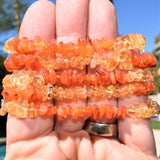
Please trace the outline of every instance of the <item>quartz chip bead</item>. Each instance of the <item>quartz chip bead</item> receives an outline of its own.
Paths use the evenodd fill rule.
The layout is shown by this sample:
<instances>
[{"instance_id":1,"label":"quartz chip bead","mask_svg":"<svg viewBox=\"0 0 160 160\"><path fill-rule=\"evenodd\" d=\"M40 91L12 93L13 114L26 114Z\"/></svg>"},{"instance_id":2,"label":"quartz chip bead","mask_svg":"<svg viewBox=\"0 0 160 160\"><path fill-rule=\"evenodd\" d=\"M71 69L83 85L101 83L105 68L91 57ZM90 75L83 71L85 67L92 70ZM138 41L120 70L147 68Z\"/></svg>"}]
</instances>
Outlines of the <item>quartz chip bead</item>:
<instances>
[{"instance_id":1,"label":"quartz chip bead","mask_svg":"<svg viewBox=\"0 0 160 160\"><path fill-rule=\"evenodd\" d=\"M160 108L159 104L155 101L153 101L149 98L146 102L136 102L133 104L126 106L127 108L127 116L134 118L136 117L137 118L149 118L158 116L160 112Z\"/></svg>"},{"instance_id":2,"label":"quartz chip bead","mask_svg":"<svg viewBox=\"0 0 160 160\"><path fill-rule=\"evenodd\" d=\"M122 35L116 38L114 45L114 50L115 52L119 51L117 52L122 52L128 49L134 49L136 48L140 50L140 52L143 52L144 50L144 48L147 42L145 36L142 35L138 33L136 34Z\"/></svg>"},{"instance_id":3,"label":"quartz chip bead","mask_svg":"<svg viewBox=\"0 0 160 160\"><path fill-rule=\"evenodd\" d=\"M149 97L146 102L148 104L151 114L152 119L153 118L157 117L160 113L160 106L156 101L152 101L151 97L150 99Z\"/></svg>"},{"instance_id":4,"label":"quartz chip bead","mask_svg":"<svg viewBox=\"0 0 160 160\"><path fill-rule=\"evenodd\" d=\"M2 109L7 112L10 113L10 114L15 116L19 118L24 118L28 117L28 113L29 105L27 101L25 100L17 99L19 100L7 102L3 101L1 105L2 105Z\"/></svg>"}]
</instances>

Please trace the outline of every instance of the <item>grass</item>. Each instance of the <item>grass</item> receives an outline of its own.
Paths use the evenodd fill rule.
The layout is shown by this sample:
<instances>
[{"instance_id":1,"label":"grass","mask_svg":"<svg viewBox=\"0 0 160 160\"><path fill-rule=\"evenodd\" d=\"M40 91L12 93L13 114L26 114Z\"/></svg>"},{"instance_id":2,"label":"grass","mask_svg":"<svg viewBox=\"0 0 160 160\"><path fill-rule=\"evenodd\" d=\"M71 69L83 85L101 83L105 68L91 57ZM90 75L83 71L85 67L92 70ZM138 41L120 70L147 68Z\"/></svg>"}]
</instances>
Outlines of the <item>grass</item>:
<instances>
[{"instance_id":1,"label":"grass","mask_svg":"<svg viewBox=\"0 0 160 160\"><path fill-rule=\"evenodd\" d=\"M151 121L152 123L152 128L155 129L160 129L160 121L157 121L153 120Z\"/></svg>"}]
</instances>

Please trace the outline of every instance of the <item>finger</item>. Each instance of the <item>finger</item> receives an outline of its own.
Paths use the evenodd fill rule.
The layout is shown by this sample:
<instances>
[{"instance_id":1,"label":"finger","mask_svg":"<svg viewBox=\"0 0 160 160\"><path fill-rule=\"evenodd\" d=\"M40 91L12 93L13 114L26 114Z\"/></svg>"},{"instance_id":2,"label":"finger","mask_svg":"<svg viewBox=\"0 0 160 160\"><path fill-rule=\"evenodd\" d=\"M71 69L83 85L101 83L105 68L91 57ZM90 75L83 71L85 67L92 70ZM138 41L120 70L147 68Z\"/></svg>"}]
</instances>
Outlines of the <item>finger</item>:
<instances>
[{"instance_id":1,"label":"finger","mask_svg":"<svg viewBox=\"0 0 160 160\"><path fill-rule=\"evenodd\" d=\"M26 36L29 38L27 39L34 39L36 35L40 36L43 40L49 41L54 38L55 38L55 5L51 2L47 0L39 0L30 6L30 8L29 8L24 16L22 23L20 28L19 35L20 38Z\"/></svg>"},{"instance_id":2,"label":"finger","mask_svg":"<svg viewBox=\"0 0 160 160\"><path fill-rule=\"evenodd\" d=\"M45 0L41 0L34 3L27 11L24 17L22 24L20 28L19 37L27 37L31 39L35 38L35 34L39 36L43 39L49 41L54 38L55 38L55 7L53 3L49 1ZM53 127L53 118L51 117L43 119L39 117L38 117L34 119L27 119L29 118L23 119L19 119L15 117L11 116L8 116L7 127L7 138L8 136L7 142L8 144L16 141L23 140L36 137L38 136L47 134L52 131Z\"/></svg>"},{"instance_id":3,"label":"finger","mask_svg":"<svg viewBox=\"0 0 160 160\"><path fill-rule=\"evenodd\" d=\"M118 33L117 21L116 14L114 7L111 2L110 2L107 0L99 0L101 1L95 0L90 0L89 10L89 14L88 31L88 36L92 39L100 39L106 37L112 38L116 38Z\"/></svg>"},{"instance_id":4,"label":"finger","mask_svg":"<svg viewBox=\"0 0 160 160\"><path fill-rule=\"evenodd\" d=\"M115 38L117 35L117 22L115 10L111 2L107 0L91 0L90 2L89 9L89 13L88 32L88 36L92 39L99 39L108 37L111 38ZM93 98L89 98L88 100L88 104L91 105L96 105L100 106L102 104L110 104L116 107L117 107L117 99L115 98L108 99L106 98L100 98L97 100L96 100ZM105 72L107 70L100 65L94 69L88 68L88 74L95 74L95 71L98 70ZM116 120L104 118L103 120L96 120L97 122L99 121L109 123L113 122ZM112 53L107 52L102 55L105 55L111 57L112 55Z\"/></svg>"},{"instance_id":5,"label":"finger","mask_svg":"<svg viewBox=\"0 0 160 160\"><path fill-rule=\"evenodd\" d=\"M64 0L57 0L56 7L56 23L57 41L59 42L63 41L64 43L69 42L77 43L78 38L86 39L87 24L88 10L88 0L67 0L67 2ZM92 152L90 139L88 135L82 131L82 128L84 124L84 122L83 118L72 119L71 117L67 117L67 118L60 120L62 121L56 120L55 127L55 131L57 131L59 136L60 142L60 147L63 151L68 159L73 159L73 157L78 157L75 159L81 159L87 156L83 153L90 153ZM73 98L72 100L68 99L58 100L55 102L57 106L61 105L65 107L69 105L77 107L82 106L86 106L86 100L84 99L79 98L75 99ZM78 85L73 85L67 86L61 86L64 88L76 87ZM87 147L86 151L82 153L82 148L87 146Z\"/></svg>"},{"instance_id":6,"label":"finger","mask_svg":"<svg viewBox=\"0 0 160 160\"><path fill-rule=\"evenodd\" d=\"M115 10L113 6L110 2L109 0L90 0L89 9L89 15L88 32L88 36L92 39L99 39L108 37L111 38L115 38L117 35L117 20ZM113 149L115 145L113 144L117 143L116 140L110 139L99 138L96 136L91 136L94 150L94 154L95 158L93 159L105 159L109 156L109 152ZM109 99L105 98L101 98L96 100L93 98L89 98L88 100L88 104L95 105L95 104L99 106L102 104L110 104L116 107L117 107L117 99L115 98ZM108 119L105 117L102 119L95 119L97 120L92 119L90 120L102 123L115 123L115 119ZM94 70L90 68L89 66L88 70L88 74L95 74L95 70L99 70L105 72L106 70L102 66L98 66ZM103 53L104 55L112 57L111 53ZM106 147L111 146L108 148Z\"/></svg>"},{"instance_id":7,"label":"finger","mask_svg":"<svg viewBox=\"0 0 160 160\"><path fill-rule=\"evenodd\" d=\"M87 20L88 10L88 0L84 1L86 0L79 1L81 0L76 1L72 0L67 1L67 3L66 4L64 0L57 0L56 7L56 24L57 40L58 42L62 41L66 43L67 42L74 42L76 43L79 38L81 38L85 39L86 37Z\"/></svg>"},{"instance_id":8,"label":"finger","mask_svg":"<svg viewBox=\"0 0 160 160\"><path fill-rule=\"evenodd\" d=\"M119 120L118 124L119 132L119 138L121 142L135 150L143 152L145 154L152 155L156 155L155 141L154 140L152 128L150 119L130 118L126 117L125 120ZM145 102L147 98L147 96L133 96L131 97L127 97L124 99L119 98L118 103L119 106L126 106L132 104L134 104L134 102Z\"/></svg>"},{"instance_id":9,"label":"finger","mask_svg":"<svg viewBox=\"0 0 160 160\"><path fill-rule=\"evenodd\" d=\"M77 40L80 38L86 39L87 18L88 14L88 0L68 0L67 2L64 0L58 0L56 4L56 24L57 40L58 42L63 41L64 43L68 42L72 42L77 43ZM56 121L56 123L55 127L56 131L60 133L64 131L69 132L74 132L82 129L84 122L83 118L79 118L75 120L71 119L73 118L68 117L67 119L63 119L62 121ZM59 106L60 105L65 106L69 105L74 106L86 106L86 100L79 98L70 100L65 99L61 100L62 101L58 100L54 103ZM71 86L74 87L76 86Z\"/></svg>"}]
</instances>

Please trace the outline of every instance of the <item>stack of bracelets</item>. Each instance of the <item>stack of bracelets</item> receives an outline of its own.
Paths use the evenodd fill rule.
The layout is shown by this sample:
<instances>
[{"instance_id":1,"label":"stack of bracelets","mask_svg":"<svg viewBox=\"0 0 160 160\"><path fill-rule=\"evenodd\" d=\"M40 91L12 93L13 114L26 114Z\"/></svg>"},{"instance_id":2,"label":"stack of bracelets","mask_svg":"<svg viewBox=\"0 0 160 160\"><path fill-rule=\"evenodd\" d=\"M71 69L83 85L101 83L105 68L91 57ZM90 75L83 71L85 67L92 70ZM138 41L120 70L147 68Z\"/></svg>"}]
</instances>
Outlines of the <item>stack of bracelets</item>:
<instances>
[{"instance_id":1,"label":"stack of bracelets","mask_svg":"<svg viewBox=\"0 0 160 160\"><path fill-rule=\"evenodd\" d=\"M157 116L160 111L160 107L156 102L149 99L145 102L136 102L130 105L118 107L108 104L81 106L73 106L69 105L65 106L51 106L47 104L47 100L52 99L59 100L70 99L74 100L78 98L86 99L91 97L96 99L105 98L110 99L113 97L123 97L135 95L147 95L157 88L153 82L153 69L156 65L157 60L151 53L143 52L146 42L145 37L139 34L130 34L127 36L121 36L115 39L107 38L103 38L100 40L92 40L88 38L86 43L83 39L79 39L77 44L71 43L58 43L54 40L49 43L36 36L34 40L28 40L26 37L22 38L12 38L6 41L4 48L6 52L11 53L11 56L6 58L4 64L7 70L12 73L5 76L3 80L3 88L2 95L4 99L1 104L0 115L5 115L7 112L20 118L33 118L37 116L46 116L57 115L58 120L69 117L76 119L81 116L85 120L91 117L94 119L99 118L120 118L124 119L127 116L141 118L148 118ZM94 74L89 74L83 70L88 66L95 70ZM95 68L100 65L103 69L103 71L97 70ZM107 55L102 53L112 53L111 57Z\"/></svg>"}]
</instances>

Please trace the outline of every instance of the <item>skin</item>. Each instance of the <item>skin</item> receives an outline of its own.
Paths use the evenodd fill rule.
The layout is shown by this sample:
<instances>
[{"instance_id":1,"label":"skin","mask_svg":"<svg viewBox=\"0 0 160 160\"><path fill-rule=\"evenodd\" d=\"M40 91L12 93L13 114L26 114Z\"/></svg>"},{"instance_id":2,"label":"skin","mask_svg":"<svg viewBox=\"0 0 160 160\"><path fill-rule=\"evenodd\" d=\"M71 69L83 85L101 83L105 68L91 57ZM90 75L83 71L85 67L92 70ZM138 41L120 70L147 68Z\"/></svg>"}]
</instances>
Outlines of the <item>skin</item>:
<instances>
[{"instance_id":1,"label":"skin","mask_svg":"<svg viewBox=\"0 0 160 160\"><path fill-rule=\"evenodd\" d=\"M118 121L119 138L104 138L95 136L91 136L85 131L82 128L85 122L81 119L75 120L68 118L62 121L57 121L55 117L46 117L44 118L38 117L34 119L19 119L9 114L7 124L7 151L5 160L13 160L13 158L17 160L76 160L116 160L114 159L123 160L136 160L134 159L143 160L156 160L156 152L154 139L150 119L135 119L127 118L123 120ZM86 39L88 36L93 39L98 39L104 37L110 37L115 38L117 35L117 22L115 10L112 4L107 0L66 0L57 0L56 7L52 2L45 0L39 0L32 5L27 11L24 17L20 30L19 37L27 36L29 39L33 39L35 35L39 35L43 39L49 41L54 38L58 41L71 42L75 42L76 44L78 38ZM133 96L129 98L106 100L108 99L94 101L94 99L89 99L88 102L81 99L74 101L57 101L54 103L63 105L74 104L83 105L96 103L98 105L102 103L109 103L117 107L134 103L136 101L145 101L146 97L144 96ZM109 123L113 123L116 121L104 119L102 120L95 120L99 122ZM88 73L94 72L88 67ZM50 100L49 104L53 104Z\"/></svg>"}]
</instances>

